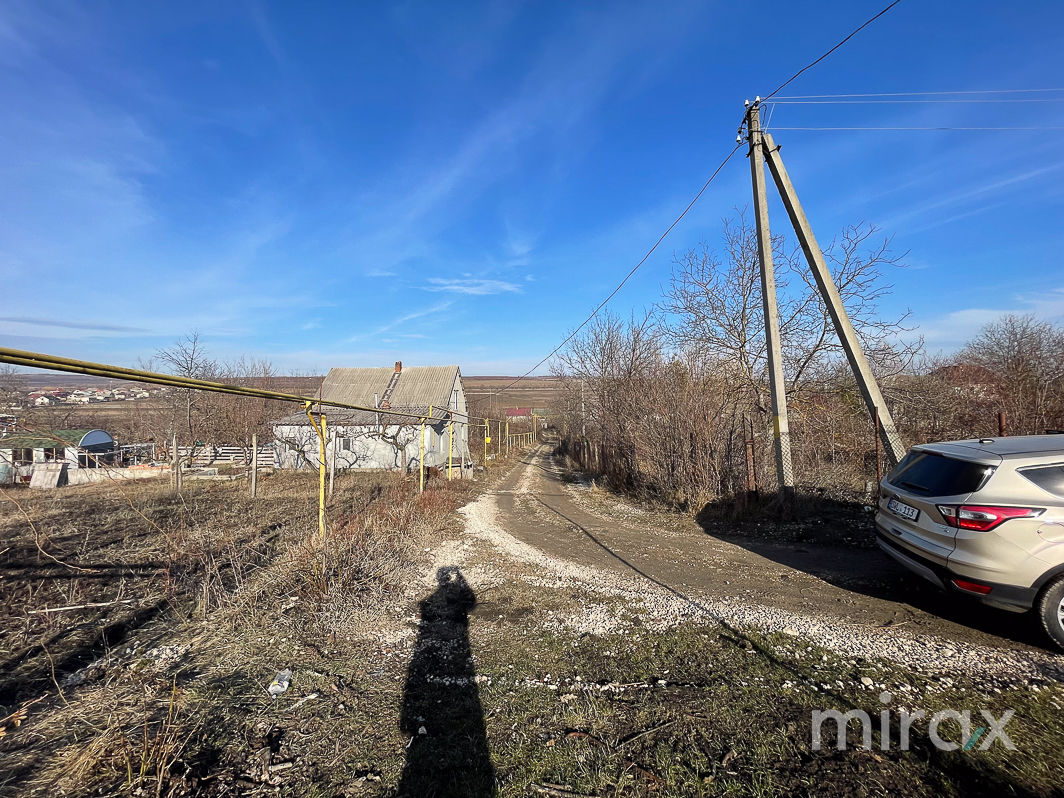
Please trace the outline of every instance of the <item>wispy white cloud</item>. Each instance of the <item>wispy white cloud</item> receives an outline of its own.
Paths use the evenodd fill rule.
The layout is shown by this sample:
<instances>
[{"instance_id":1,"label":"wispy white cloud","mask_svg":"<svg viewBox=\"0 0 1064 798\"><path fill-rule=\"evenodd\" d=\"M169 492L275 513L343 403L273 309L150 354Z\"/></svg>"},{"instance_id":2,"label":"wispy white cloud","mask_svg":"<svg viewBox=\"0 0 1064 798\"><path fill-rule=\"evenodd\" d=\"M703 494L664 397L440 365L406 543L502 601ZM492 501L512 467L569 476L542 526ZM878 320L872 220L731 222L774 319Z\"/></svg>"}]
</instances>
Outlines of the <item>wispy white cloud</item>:
<instances>
[{"instance_id":1,"label":"wispy white cloud","mask_svg":"<svg viewBox=\"0 0 1064 798\"><path fill-rule=\"evenodd\" d=\"M279 41L272 25L264 9L256 0L246 3L246 7L250 21L264 48L269 54L278 67L282 69L286 68L288 64L288 59Z\"/></svg>"},{"instance_id":2,"label":"wispy white cloud","mask_svg":"<svg viewBox=\"0 0 1064 798\"><path fill-rule=\"evenodd\" d=\"M0 323L6 323L26 326L36 328L57 328L98 332L142 333L147 332L146 328L93 322L82 322L28 317L0 316Z\"/></svg>"},{"instance_id":3,"label":"wispy white cloud","mask_svg":"<svg viewBox=\"0 0 1064 798\"><path fill-rule=\"evenodd\" d=\"M1044 320L1058 321L1064 318L1064 286L1034 294L1019 294L993 308L967 308L955 310L941 316L918 322L917 332L924 337L927 349L932 352L951 352L960 348L977 334L981 328L1007 314L1014 313L1018 314L1031 313Z\"/></svg>"},{"instance_id":4,"label":"wispy white cloud","mask_svg":"<svg viewBox=\"0 0 1064 798\"><path fill-rule=\"evenodd\" d=\"M594 115L606 99L630 75L633 62L646 69L644 62L633 57L648 50L651 41L677 43L686 37L682 20L699 9L696 3L673 5L667 19L655 10L580 14L572 26L557 32L540 47L530 67L501 103L489 104L490 111L472 121L463 137L443 144L435 131L428 140L414 140L411 153L357 201L352 215L360 221L348 229L351 251L357 251L361 259L389 271L408 261L432 255L434 240L488 190L521 168L531 152L546 150L548 161L537 165L537 171L546 172L577 156L594 137ZM529 234L513 229L504 244L506 261L524 266L535 242ZM665 67L665 60L654 62L656 70Z\"/></svg>"},{"instance_id":5,"label":"wispy white cloud","mask_svg":"<svg viewBox=\"0 0 1064 798\"><path fill-rule=\"evenodd\" d=\"M1000 196L1008 190L1060 170L1064 167L1064 161L975 183L970 183L947 193L939 195L879 222L880 226L887 230L904 229L910 234L919 231L926 231L960 219L984 212L1000 205L1004 200L987 203L956 213L947 215L940 212L947 209L971 204L990 196ZM912 220L920 220L914 225Z\"/></svg>"},{"instance_id":6,"label":"wispy white cloud","mask_svg":"<svg viewBox=\"0 0 1064 798\"><path fill-rule=\"evenodd\" d=\"M462 278L455 279L441 278L428 278L429 285L423 286L424 291L448 292L471 295L490 295L511 292L522 292L521 286L515 283L494 279Z\"/></svg>"},{"instance_id":7,"label":"wispy white cloud","mask_svg":"<svg viewBox=\"0 0 1064 798\"><path fill-rule=\"evenodd\" d=\"M395 360L402 360L405 366L451 364L459 365L465 378L474 375L517 375L523 373L534 361L529 355L516 355L501 357L489 352L471 352L463 348L412 347L409 343L384 341L378 339L372 348L307 349L273 354L270 358L273 365L283 371L300 373L323 374L335 366L390 366ZM226 358L231 354L220 349L217 354Z\"/></svg>"},{"instance_id":8,"label":"wispy white cloud","mask_svg":"<svg viewBox=\"0 0 1064 798\"><path fill-rule=\"evenodd\" d=\"M379 336L404 325L441 313L449 309L453 304L452 300L440 302L428 307L405 313L380 326L366 333L357 334L348 338L348 342L355 342Z\"/></svg>"}]
</instances>

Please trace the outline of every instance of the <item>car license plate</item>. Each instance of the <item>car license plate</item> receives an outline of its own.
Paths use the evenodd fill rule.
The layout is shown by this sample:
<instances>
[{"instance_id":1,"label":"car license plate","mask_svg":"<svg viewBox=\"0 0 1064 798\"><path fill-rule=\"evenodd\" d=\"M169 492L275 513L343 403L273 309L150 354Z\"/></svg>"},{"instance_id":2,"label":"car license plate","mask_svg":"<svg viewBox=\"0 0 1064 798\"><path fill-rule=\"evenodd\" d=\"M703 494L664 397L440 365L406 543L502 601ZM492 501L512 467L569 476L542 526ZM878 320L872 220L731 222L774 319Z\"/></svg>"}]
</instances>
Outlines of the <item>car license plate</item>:
<instances>
[{"instance_id":1,"label":"car license plate","mask_svg":"<svg viewBox=\"0 0 1064 798\"><path fill-rule=\"evenodd\" d=\"M920 511L916 508L910 506L901 502L895 498L891 498L888 502L887 506L890 511L903 518L913 521L918 519Z\"/></svg>"}]
</instances>

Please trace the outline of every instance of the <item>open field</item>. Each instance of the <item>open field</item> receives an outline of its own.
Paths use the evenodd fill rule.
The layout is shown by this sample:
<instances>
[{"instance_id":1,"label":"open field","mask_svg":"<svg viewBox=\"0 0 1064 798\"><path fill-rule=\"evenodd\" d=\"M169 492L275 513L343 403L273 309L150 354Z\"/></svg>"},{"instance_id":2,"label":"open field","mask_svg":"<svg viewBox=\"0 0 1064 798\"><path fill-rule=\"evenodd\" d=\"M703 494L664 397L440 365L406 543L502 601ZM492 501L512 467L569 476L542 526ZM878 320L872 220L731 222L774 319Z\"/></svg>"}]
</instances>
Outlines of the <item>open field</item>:
<instances>
[{"instance_id":1,"label":"open field","mask_svg":"<svg viewBox=\"0 0 1064 798\"><path fill-rule=\"evenodd\" d=\"M1064 775L1063 659L1023 624L978 617L919 586L868 545L860 516L837 512L821 524L747 526L693 519L631 504L600 490L541 448L519 462L497 463L476 482L437 482L422 496L393 474L344 475L330 506L330 543L317 545L314 474L277 474L263 480L261 499L251 502L242 483L190 483L182 500L161 484L102 485L42 493L9 489L0 499L0 719L0 793L119 794L443 796L774 795L1054 795ZM898 750L900 709L1015 711L1006 729L1015 746L943 752L933 745L926 720L912 726L912 751ZM811 749L813 710L865 710L875 722L874 750L864 750L856 723L839 751L829 722L823 752ZM292 672L290 687L273 700L265 688L285 668ZM891 745L881 749L878 712L889 709ZM940 731L947 740L963 742L962 729L951 720Z\"/></svg>"},{"instance_id":2,"label":"open field","mask_svg":"<svg viewBox=\"0 0 1064 798\"><path fill-rule=\"evenodd\" d=\"M54 427L68 426L72 423L89 424L106 429L113 424L122 429L128 427L133 416L164 410L168 405L166 399L154 397L150 399L96 403L81 405L66 404L32 409L30 414L35 425L42 428L50 425ZM493 376L463 376L463 382L469 402L479 402L490 398L494 415L500 417L506 407L549 407L559 392L558 380L548 377L529 377L491 399L492 394L513 381L515 377ZM16 377L23 383L19 389L26 392L38 390L110 387L114 388L132 384L99 378L74 375L36 374L21 374ZM323 377L279 377L271 379L268 387L275 390L310 397L315 397Z\"/></svg>"},{"instance_id":3,"label":"open field","mask_svg":"<svg viewBox=\"0 0 1064 798\"><path fill-rule=\"evenodd\" d=\"M13 373L9 378L19 391L74 390L82 390L107 388L112 389L142 386L143 383L77 374L26 371ZM268 378L269 385L276 390L311 396L317 389L324 377L320 376L287 376L281 375ZM242 384L255 385L263 380L245 379Z\"/></svg>"},{"instance_id":4,"label":"open field","mask_svg":"<svg viewBox=\"0 0 1064 798\"><path fill-rule=\"evenodd\" d=\"M463 383L468 399L472 402L490 400L499 414L507 407L535 407L544 408L549 407L558 394L560 387L558 380L552 377L528 377L493 397L493 394L513 382L516 377L493 376L463 376Z\"/></svg>"}]
</instances>

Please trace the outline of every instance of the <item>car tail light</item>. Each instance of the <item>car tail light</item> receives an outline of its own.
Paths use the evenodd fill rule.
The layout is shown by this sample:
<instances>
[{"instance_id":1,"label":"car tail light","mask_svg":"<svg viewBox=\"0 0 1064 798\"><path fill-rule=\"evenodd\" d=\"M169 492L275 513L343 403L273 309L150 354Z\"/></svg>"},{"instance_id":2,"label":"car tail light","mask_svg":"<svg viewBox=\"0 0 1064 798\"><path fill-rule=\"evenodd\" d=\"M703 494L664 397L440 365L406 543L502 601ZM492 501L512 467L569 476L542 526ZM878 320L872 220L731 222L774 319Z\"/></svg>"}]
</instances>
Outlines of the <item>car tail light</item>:
<instances>
[{"instance_id":1,"label":"car tail light","mask_svg":"<svg viewBox=\"0 0 1064 798\"><path fill-rule=\"evenodd\" d=\"M990 531L1006 521L1015 518L1030 518L1039 516L1045 512L1045 508L1016 507L984 505L936 505L948 526L975 531Z\"/></svg>"}]
</instances>

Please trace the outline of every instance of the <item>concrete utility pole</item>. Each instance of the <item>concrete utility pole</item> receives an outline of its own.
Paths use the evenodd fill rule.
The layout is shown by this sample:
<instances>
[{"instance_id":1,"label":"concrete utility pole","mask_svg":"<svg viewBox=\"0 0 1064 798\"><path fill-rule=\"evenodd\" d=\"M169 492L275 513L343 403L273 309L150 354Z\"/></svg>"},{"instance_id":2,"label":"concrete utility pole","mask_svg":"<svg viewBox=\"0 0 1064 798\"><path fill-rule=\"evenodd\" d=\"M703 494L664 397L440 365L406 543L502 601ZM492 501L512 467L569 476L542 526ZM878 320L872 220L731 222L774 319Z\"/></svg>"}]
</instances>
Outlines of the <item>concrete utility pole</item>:
<instances>
[{"instance_id":1,"label":"concrete utility pole","mask_svg":"<svg viewBox=\"0 0 1064 798\"><path fill-rule=\"evenodd\" d=\"M779 149L769 134L759 135L764 154L794 229L829 313L869 413L872 417L878 413L879 434L891 465L896 465L905 454L906 448L897 432L876 380L867 361L816 239L779 154ZM756 105L751 108L751 120L756 120Z\"/></svg>"},{"instance_id":2,"label":"concrete utility pole","mask_svg":"<svg viewBox=\"0 0 1064 798\"><path fill-rule=\"evenodd\" d=\"M786 494L793 490L794 483L784 378L771 238L765 185L763 144L759 121L759 107L756 101L748 110L749 151L761 276L762 297L772 414L774 447L778 485L781 492Z\"/></svg>"}]
</instances>

